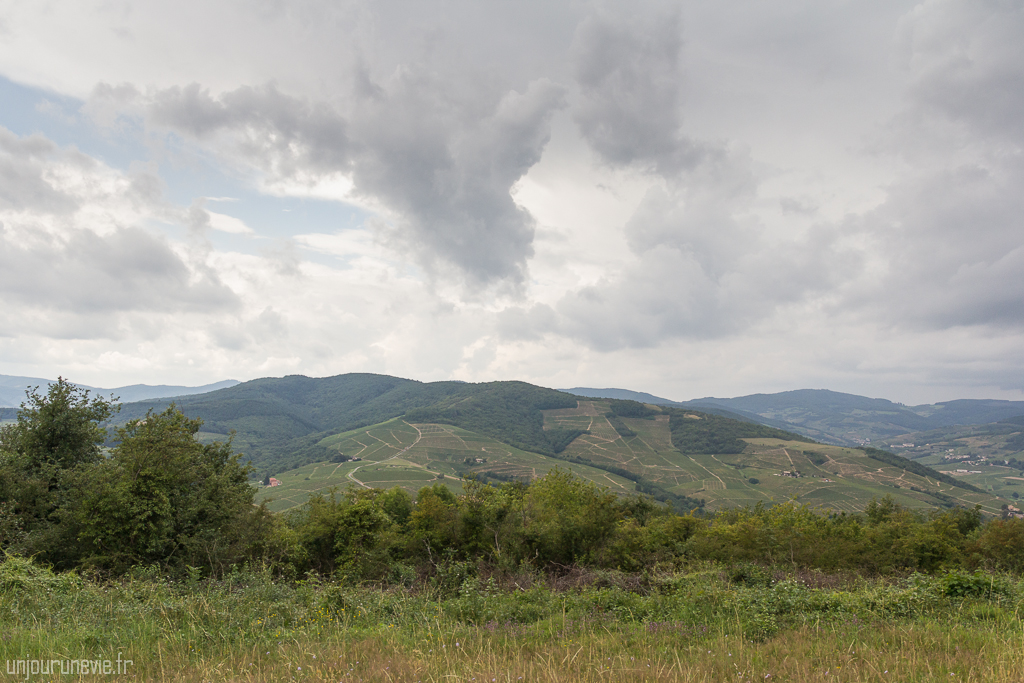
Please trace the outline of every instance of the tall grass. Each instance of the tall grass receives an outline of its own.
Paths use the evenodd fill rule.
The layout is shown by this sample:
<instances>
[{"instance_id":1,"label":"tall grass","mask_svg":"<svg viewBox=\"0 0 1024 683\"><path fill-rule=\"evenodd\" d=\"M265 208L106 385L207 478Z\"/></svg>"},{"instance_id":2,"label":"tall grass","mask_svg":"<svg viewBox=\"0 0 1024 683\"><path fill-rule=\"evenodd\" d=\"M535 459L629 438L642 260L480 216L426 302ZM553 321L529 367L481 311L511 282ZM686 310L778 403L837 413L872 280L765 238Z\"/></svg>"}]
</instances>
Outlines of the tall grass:
<instances>
[{"instance_id":1,"label":"tall grass","mask_svg":"<svg viewBox=\"0 0 1024 683\"><path fill-rule=\"evenodd\" d=\"M500 590L493 580L468 579L451 590L373 589L319 581L275 582L266 571L237 572L221 581L171 580L144 569L119 582L93 581L74 574L54 574L21 558L7 558L0 566L0 659L125 659L134 662L124 680L353 681L494 681L1001 681L1024 680L1024 629L1021 622L1024 586L1010 576L957 574L886 581L819 575L780 577L746 568L722 570L709 566L649 578L640 587L629 577L603 575L567 591L555 590L541 580L524 589ZM110 680L99 674L82 680Z\"/></svg>"}]
</instances>

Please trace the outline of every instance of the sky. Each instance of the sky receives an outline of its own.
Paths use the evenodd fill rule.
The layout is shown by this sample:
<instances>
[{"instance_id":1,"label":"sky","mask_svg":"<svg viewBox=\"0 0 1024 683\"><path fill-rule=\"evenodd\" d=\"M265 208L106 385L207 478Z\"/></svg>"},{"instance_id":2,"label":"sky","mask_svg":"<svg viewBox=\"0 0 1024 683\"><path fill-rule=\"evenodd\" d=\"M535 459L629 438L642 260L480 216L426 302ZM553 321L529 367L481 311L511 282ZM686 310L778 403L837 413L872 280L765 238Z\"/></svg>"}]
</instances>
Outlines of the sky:
<instances>
[{"instance_id":1,"label":"sky","mask_svg":"<svg viewBox=\"0 0 1024 683\"><path fill-rule=\"evenodd\" d=\"M241 0L0 0L0 374L66 378L88 385L203 384L224 379L372 372L423 380L521 380L549 387L622 387L677 400L818 387L917 404L960 398L1024 399L1024 5L1020 0L804 0L700 2Z\"/></svg>"}]
</instances>

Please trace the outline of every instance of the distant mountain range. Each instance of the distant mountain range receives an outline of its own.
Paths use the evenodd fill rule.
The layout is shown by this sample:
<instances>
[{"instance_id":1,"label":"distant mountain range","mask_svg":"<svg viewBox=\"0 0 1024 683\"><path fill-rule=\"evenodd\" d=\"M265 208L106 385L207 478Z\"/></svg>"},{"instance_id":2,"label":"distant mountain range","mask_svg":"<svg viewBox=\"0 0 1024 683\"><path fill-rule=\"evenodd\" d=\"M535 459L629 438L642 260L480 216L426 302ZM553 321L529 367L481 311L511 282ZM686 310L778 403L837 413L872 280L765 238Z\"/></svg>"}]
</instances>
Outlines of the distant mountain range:
<instances>
[{"instance_id":1,"label":"distant mountain range","mask_svg":"<svg viewBox=\"0 0 1024 683\"><path fill-rule=\"evenodd\" d=\"M146 400L207 393L239 384L237 380L226 380L201 386L155 385L138 384L107 389L93 387L76 383L77 386L87 389L96 394L104 396L112 394L124 403ZM25 392L28 387L40 387L40 392L56 380L28 377L0 375L0 407L18 407L25 399Z\"/></svg>"},{"instance_id":2,"label":"distant mountain range","mask_svg":"<svg viewBox=\"0 0 1024 683\"><path fill-rule=\"evenodd\" d=\"M395 418L421 399L412 399L412 394L440 395L458 391L466 383L452 382L423 383L397 378L359 374L317 379L299 376L255 380L241 384L233 379L200 386L160 385L132 385L107 389L78 385L101 395L115 395L124 406L121 420L142 415L149 408L160 408L174 398L188 411L207 418L209 431L225 433L236 428L244 443L247 429L225 417L225 404L233 406L228 411L233 417L254 410L263 414L258 431L262 433L271 414L279 429L261 435L255 442L284 442L348 424L360 423L383 412ZM846 446L872 445L887 448L895 437L961 425L984 425L1024 416L1024 401L968 399L912 406L881 399L825 390L801 390L727 398L706 397L687 401L673 401L647 393L618 388L575 387L558 391L591 398L631 400L649 404L680 407L758 423L803 435L825 443ZM10 408L21 405L26 387L45 387L54 380L0 375L0 417L13 418ZM365 382L373 385L373 389L355 388ZM238 388L226 394L219 390Z\"/></svg>"},{"instance_id":3,"label":"distant mountain range","mask_svg":"<svg viewBox=\"0 0 1024 683\"><path fill-rule=\"evenodd\" d=\"M678 402L644 393L612 388L603 389L578 387L562 390L572 394L597 398L629 399L657 405L668 405L714 412L723 410L776 427L791 430L823 442L844 445L884 444L885 440L901 435L957 425L988 424L1024 415L1024 401L984 399L976 400L967 399L914 406L908 406L890 401L831 391L806 389L769 394L757 394L734 398L704 398Z\"/></svg>"}]
</instances>

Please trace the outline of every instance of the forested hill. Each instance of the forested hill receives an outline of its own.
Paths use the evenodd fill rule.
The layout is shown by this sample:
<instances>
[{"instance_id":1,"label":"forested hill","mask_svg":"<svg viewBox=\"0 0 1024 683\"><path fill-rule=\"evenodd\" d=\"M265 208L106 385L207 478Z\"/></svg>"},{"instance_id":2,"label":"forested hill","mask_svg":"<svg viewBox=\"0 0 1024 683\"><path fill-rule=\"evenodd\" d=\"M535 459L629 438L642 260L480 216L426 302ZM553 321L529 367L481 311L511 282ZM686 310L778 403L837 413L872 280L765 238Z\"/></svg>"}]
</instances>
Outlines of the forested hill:
<instances>
[{"instance_id":1,"label":"forested hill","mask_svg":"<svg viewBox=\"0 0 1024 683\"><path fill-rule=\"evenodd\" d=\"M252 462L260 479L273 475L286 484L274 493L297 505L322 486L402 486L412 491L430 481L475 474L492 481L531 480L556 467L569 467L580 476L625 495L642 492L686 510L706 500L717 507L792 495L854 511L862 508L872 496L900 490L907 504L984 504L989 511L999 508L994 496L924 468L912 470L899 459L882 467L859 451L821 447L804 436L762 425L717 406L715 412L645 404L628 400L593 400L517 381L480 383L448 382L425 383L383 375L351 374L325 378L297 376L259 379L203 395L182 397L176 404L187 417L204 420L197 438L208 444L234 432L233 449ZM118 424L166 409L167 400L125 404L115 419Z\"/></svg>"},{"instance_id":2,"label":"forested hill","mask_svg":"<svg viewBox=\"0 0 1024 683\"><path fill-rule=\"evenodd\" d=\"M223 435L236 431L235 444L260 469L278 471L328 457L320 442L327 436L403 416L413 420L457 425L531 451L547 454L558 447L551 440L561 435L544 432L542 410L576 406L576 399L561 392L518 382L497 382L474 384L456 381L425 383L383 375L354 373L325 378L298 376L259 379L208 394L178 399L177 404L186 415L204 419L203 433ZM120 423L145 416L147 410L160 411L168 405L169 400L126 403L115 419Z\"/></svg>"}]
</instances>

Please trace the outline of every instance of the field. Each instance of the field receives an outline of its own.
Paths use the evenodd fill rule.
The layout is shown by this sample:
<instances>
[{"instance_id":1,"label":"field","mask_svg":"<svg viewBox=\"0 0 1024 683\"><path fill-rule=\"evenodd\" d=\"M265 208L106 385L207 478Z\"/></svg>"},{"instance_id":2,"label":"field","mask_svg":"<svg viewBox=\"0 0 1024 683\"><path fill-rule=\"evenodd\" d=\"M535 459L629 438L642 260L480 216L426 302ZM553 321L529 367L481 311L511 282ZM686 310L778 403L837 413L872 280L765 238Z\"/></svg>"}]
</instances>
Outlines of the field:
<instances>
[{"instance_id":1,"label":"field","mask_svg":"<svg viewBox=\"0 0 1024 683\"><path fill-rule=\"evenodd\" d=\"M748 445L742 454L685 455L672 447L667 416L656 416L652 419L621 418L628 428L637 434L632 437L620 437L605 416L607 405L599 401L581 401L578 409L545 411L545 426L587 429L592 433L577 438L563 453L630 470L681 494L705 499L709 509L791 499L840 511L862 511L871 498L889 495L907 507L932 507L939 501L925 492L935 492L951 497L958 503L969 506L980 504L986 512L997 514L1003 501L995 496L976 493L924 478L867 458L863 452L852 448L772 439L747 439Z\"/></svg>"},{"instance_id":2,"label":"field","mask_svg":"<svg viewBox=\"0 0 1024 683\"><path fill-rule=\"evenodd\" d=\"M558 682L639 681L1008 681L1024 679L1024 630L1020 617L1024 588L1017 579L999 575L911 576L905 579L869 580L847 575L776 574L743 583L731 569L705 565L641 577L606 573L543 577L474 576L448 587L440 577L416 587L382 590L315 581L281 582L262 572L236 572L219 581L170 581L153 571L140 569L134 576L112 583L93 582L73 574L56 575L15 557L0 563L0 654L15 672L41 660L126 661L123 675L52 676L73 680L262 681Z\"/></svg>"},{"instance_id":3,"label":"field","mask_svg":"<svg viewBox=\"0 0 1024 683\"><path fill-rule=\"evenodd\" d=\"M656 415L652 419L620 418L636 436L622 437L605 416L609 402L581 400L575 409L544 410L544 429L577 429L589 432L576 438L557 458L525 451L457 427L437 424L410 424L400 419L328 437L319 443L344 462L318 462L275 475L282 485L259 489L257 501L267 501L271 511L282 511L300 505L314 492L349 486L390 488L397 485L412 492L438 481L459 493L461 474L473 473L495 482L516 479L528 482L559 466L622 495L635 492L635 483L603 467L625 470L677 494L704 500L709 510L766 502L792 500L844 512L862 511L871 499L889 495L907 507L928 508L951 502L971 507L978 503L986 513L998 514L1006 498L1019 484L1014 480L999 478L1016 471L991 475L1001 482L992 494L977 493L929 479L868 458L863 451L845 447L775 439L747 439L747 448L740 454L684 454L672 446L668 415Z\"/></svg>"},{"instance_id":4,"label":"field","mask_svg":"<svg viewBox=\"0 0 1024 683\"><path fill-rule=\"evenodd\" d=\"M903 435L892 440L891 451L978 486L1002 498L1015 500L1024 494L1024 456L1021 437L1022 425L1002 423L960 426Z\"/></svg>"},{"instance_id":5,"label":"field","mask_svg":"<svg viewBox=\"0 0 1024 683\"><path fill-rule=\"evenodd\" d=\"M450 425L412 424L396 419L381 424L328 437L321 442L330 451L352 459L345 462L319 462L276 475L282 485L262 488L257 492L257 502L267 501L271 511L282 511L301 504L314 492L349 486L390 488L400 486L414 493L424 486L439 482L458 492L462 490L460 472L474 472L481 475L527 481L540 477L555 467L571 470L576 475L623 493L634 490L631 482L598 469L559 461L540 454L523 451L489 438Z\"/></svg>"}]
</instances>

